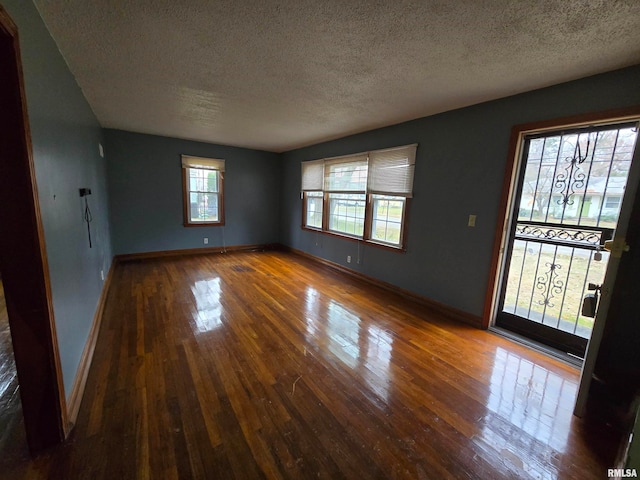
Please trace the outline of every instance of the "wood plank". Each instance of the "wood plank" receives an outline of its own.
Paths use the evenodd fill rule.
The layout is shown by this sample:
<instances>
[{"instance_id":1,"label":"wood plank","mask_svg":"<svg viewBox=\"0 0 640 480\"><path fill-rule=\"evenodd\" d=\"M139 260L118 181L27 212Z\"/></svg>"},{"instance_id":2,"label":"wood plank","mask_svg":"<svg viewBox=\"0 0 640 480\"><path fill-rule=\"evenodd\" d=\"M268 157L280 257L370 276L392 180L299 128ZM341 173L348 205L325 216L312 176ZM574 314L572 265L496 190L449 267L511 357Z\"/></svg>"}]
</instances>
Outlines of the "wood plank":
<instances>
[{"instance_id":1,"label":"wood plank","mask_svg":"<svg viewBox=\"0 0 640 480\"><path fill-rule=\"evenodd\" d=\"M14 478L333 478L603 478L615 456L618 435L605 426L588 423L570 415L580 373L574 368L485 331L452 320L392 292L335 271L317 267L314 261L285 252L275 251L172 257L117 264L76 428L69 442L45 456L11 465Z\"/></svg>"}]
</instances>

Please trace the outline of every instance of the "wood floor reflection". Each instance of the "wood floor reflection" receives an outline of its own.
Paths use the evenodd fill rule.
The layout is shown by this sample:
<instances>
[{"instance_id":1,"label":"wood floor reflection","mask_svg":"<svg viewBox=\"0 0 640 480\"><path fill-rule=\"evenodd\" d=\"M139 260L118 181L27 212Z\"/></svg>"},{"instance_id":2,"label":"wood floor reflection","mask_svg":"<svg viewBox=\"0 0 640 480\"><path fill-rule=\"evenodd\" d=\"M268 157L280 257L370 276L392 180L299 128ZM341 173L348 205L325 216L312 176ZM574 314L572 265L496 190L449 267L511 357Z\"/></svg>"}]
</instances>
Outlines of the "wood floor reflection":
<instances>
[{"instance_id":1,"label":"wood floor reflection","mask_svg":"<svg viewBox=\"0 0 640 480\"><path fill-rule=\"evenodd\" d=\"M605 429L591 427L571 415L579 371L491 334L436 316L409 301L287 253L262 252L161 259L125 263L117 266L76 429L66 444L31 461L16 464L9 471L14 478L151 478L155 479L220 478L391 478L424 479L463 478L604 478L616 452L615 436Z\"/></svg>"}]
</instances>

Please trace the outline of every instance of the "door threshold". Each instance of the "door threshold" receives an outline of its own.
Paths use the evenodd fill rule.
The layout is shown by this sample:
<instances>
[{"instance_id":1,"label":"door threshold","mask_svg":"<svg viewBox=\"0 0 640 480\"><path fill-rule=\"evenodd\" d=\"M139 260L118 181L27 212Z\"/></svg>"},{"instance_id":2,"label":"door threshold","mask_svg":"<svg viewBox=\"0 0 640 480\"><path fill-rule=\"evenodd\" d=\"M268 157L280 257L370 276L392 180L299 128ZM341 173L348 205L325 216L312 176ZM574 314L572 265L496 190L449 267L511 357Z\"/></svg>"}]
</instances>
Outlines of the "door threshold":
<instances>
[{"instance_id":1,"label":"door threshold","mask_svg":"<svg viewBox=\"0 0 640 480\"><path fill-rule=\"evenodd\" d=\"M512 341L557 359L569 365L577 368L581 368L583 364L583 359L576 356L548 346L542 343L535 341L506 329L496 326L490 326L488 330L490 332L508 339Z\"/></svg>"}]
</instances>

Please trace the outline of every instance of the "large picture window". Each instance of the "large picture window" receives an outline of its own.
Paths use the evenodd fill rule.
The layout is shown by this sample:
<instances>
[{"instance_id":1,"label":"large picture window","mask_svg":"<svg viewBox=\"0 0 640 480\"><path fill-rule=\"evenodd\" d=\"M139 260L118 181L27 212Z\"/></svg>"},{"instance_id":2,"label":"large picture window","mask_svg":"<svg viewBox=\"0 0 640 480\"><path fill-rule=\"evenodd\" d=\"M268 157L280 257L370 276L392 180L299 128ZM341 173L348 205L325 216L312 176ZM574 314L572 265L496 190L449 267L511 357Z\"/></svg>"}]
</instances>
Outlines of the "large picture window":
<instances>
[{"instance_id":1,"label":"large picture window","mask_svg":"<svg viewBox=\"0 0 640 480\"><path fill-rule=\"evenodd\" d=\"M412 197L413 179L417 144L347 156L302 162L303 228L310 229L355 238L369 242L399 249L405 249L406 214L408 199Z\"/></svg>"},{"instance_id":2,"label":"large picture window","mask_svg":"<svg viewBox=\"0 0 640 480\"><path fill-rule=\"evenodd\" d=\"M184 226L200 226L223 225L224 220L223 184L225 160L182 155Z\"/></svg>"}]
</instances>

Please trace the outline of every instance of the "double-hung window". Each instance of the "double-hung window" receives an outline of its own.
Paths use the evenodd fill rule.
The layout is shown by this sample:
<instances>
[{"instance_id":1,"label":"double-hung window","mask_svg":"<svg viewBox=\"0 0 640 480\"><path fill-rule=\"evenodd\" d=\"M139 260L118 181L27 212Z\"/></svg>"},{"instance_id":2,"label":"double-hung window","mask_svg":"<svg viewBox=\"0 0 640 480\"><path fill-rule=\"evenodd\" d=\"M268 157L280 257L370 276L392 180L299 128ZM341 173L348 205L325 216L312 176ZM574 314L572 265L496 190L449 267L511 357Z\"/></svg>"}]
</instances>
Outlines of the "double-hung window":
<instances>
[{"instance_id":1,"label":"double-hung window","mask_svg":"<svg viewBox=\"0 0 640 480\"><path fill-rule=\"evenodd\" d=\"M355 238L369 242L401 249L405 248L406 215L408 200L412 195L416 148L415 144L391 149L372 151L354 155L302 162L303 222L303 228L312 229Z\"/></svg>"},{"instance_id":2,"label":"double-hung window","mask_svg":"<svg viewBox=\"0 0 640 480\"><path fill-rule=\"evenodd\" d=\"M303 213L304 211L303 225L310 228L323 229L323 204L324 160L317 160L315 161L302 162L302 188L304 199Z\"/></svg>"},{"instance_id":3,"label":"double-hung window","mask_svg":"<svg viewBox=\"0 0 640 480\"><path fill-rule=\"evenodd\" d=\"M224 225L224 212L223 185L225 165L225 161L220 159L206 158L182 155L184 226L201 226Z\"/></svg>"},{"instance_id":4,"label":"double-hung window","mask_svg":"<svg viewBox=\"0 0 640 480\"><path fill-rule=\"evenodd\" d=\"M332 232L362 237L364 232L365 211L366 203L367 172L368 168L366 154L335 159L325 160L324 165L324 191L327 195L327 229Z\"/></svg>"}]
</instances>

